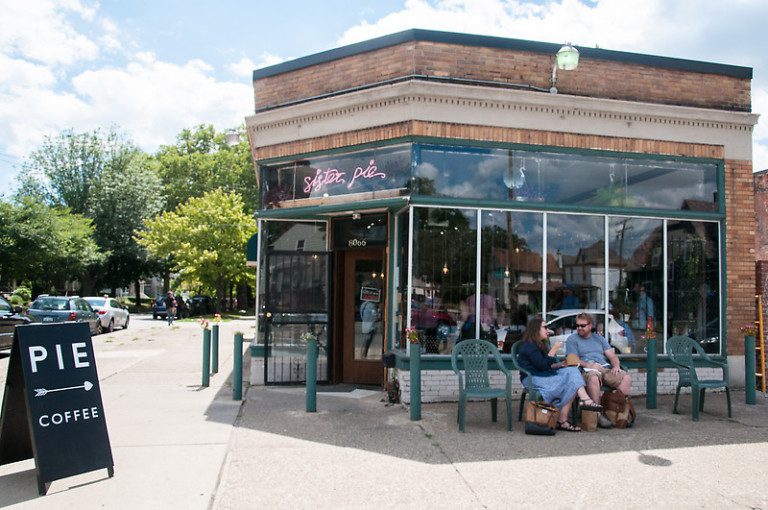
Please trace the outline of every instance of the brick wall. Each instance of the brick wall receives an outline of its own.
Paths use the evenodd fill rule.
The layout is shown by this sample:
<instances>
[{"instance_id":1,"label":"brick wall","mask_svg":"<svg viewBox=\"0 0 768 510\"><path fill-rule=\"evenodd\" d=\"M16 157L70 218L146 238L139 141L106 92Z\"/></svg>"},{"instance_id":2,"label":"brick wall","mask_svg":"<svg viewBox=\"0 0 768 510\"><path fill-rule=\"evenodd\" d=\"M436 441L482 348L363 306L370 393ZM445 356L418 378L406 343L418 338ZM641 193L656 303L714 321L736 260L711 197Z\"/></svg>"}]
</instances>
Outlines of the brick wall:
<instances>
[{"instance_id":1,"label":"brick wall","mask_svg":"<svg viewBox=\"0 0 768 510\"><path fill-rule=\"evenodd\" d=\"M754 209L756 220L756 259L759 261L768 261L768 171L764 170L753 175L755 199L754 204Z\"/></svg>"},{"instance_id":2,"label":"brick wall","mask_svg":"<svg viewBox=\"0 0 768 510\"><path fill-rule=\"evenodd\" d=\"M755 287L755 226L753 180L751 162L726 160L725 164L726 218L726 272L728 313L727 318L728 343L727 350L729 355L744 355L744 338L739 329L743 324L753 322L756 318Z\"/></svg>"},{"instance_id":3,"label":"brick wall","mask_svg":"<svg viewBox=\"0 0 768 510\"><path fill-rule=\"evenodd\" d=\"M254 80L255 110L413 75L487 81L503 84L528 85L548 89L555 55L516 50L420 41L415 41L354 55L260 79ZM575 71L559 71L557 86L560 93L601 98L741 111L751 111L751 80L718 75L651 67L637 64L582 57Z\"/></svg>"},{"instance_id":4,"label":"brick wall","mask_svg":"<svg viewBox=\"0 0 768 510\"><path fill-rule=\"evenodd\" d=\"M270 146L253 147L253 156L255 161L271 158L281 157L339 148L409 136L424 136L463 140L473 140L508 143L518 143L562 147L592 149L678 156L722 159L724 155L723 146L590 135L475 125L422 121L409 121L351 132L344 132L322 137L300 140L288 143Z\"/></svg>"}]
</instances>

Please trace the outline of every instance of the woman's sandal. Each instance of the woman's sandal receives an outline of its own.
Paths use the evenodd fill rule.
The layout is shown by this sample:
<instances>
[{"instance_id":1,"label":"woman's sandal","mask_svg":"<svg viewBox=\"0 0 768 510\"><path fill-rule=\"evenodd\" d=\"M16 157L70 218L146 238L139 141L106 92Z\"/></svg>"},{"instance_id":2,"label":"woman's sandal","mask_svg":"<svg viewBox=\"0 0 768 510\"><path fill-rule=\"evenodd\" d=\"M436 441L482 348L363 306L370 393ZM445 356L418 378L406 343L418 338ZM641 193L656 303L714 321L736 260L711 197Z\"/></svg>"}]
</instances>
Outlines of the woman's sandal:
<instances>
[{"instance_id":1,"label":"woman's sandal","mask_svg":"<svg viewBox=\"0 0 768 510\"><path fill-rule=\"evenodd\" d=\"M603 406L595 402L591 399L587 398L579 401L579 407L581 410L594 411L600 412L603 411Z\"/></svg>"},{"instance_id":2,"label":"woman's sandal","mask_svg":"<svg viewBox=\"0 0 768 510\"><path fill-rule=\"evenodd\" d=\"M567 431L572 432L581 432L582 429L580 427L573 425L568 421L560 422L558 420L556 428L559 430Z\"/></svg>"}]
</instances>

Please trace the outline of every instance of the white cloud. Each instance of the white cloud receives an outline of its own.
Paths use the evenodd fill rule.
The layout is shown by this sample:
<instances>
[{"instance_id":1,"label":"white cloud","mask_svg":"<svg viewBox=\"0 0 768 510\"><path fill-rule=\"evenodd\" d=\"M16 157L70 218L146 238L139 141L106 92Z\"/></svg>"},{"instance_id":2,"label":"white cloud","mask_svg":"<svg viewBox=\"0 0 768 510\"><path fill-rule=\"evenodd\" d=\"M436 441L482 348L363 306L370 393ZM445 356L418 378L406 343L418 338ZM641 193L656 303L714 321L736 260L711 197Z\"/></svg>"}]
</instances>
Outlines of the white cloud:
<instances>
[{"instance_id":1,"label":"white cloud","mask_svg":"<svg viewBox=\"0 0 768 510\"><path fill-rule=\"evenodd\" d=\"M219 82L210 76L211 66L201 60L192 60L182 65L172 64L158 60L150 54L144 52L123 68L108 68L86 71L73 78L74 89L85 104L80 123L97 127L116 122L130 133L136 143L149 151L161 144L171 144L181 129L203 123L212 123L220 129L237 126L252 108L252 91L249 83Z\"/></svg>"},{"instance_id":2,"label":"white cloud","mask_svg":"<svg viewBox=\"0 0 768 510\"><path fill-rule=\"evenodd\" d=\"M76 13L85 20L93 19L94 10L75 0L61 2L42 0L23 2L12 0L0 0L0 10L3 14L0 18L0 51L4 54L32 60L50 65L70 64L79 60L94 58L99 54L99 46L88 37L76 31L67 18L70 12Z\"/></svg>"}]
</instances>

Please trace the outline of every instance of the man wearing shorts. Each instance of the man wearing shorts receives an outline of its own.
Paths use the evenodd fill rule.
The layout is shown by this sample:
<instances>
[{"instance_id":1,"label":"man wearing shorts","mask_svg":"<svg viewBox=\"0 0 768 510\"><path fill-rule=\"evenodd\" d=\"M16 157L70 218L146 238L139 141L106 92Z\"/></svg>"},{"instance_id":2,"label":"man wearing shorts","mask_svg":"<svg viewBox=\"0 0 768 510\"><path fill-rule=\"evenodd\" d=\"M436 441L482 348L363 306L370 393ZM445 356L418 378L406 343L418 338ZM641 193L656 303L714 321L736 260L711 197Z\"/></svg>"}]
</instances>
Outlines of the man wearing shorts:
<instances>
[{"instance_id":1,"label":"man wearing shorts","mask_svg":"<svg viewBox=\"0 0 768 510\"><path fill-rule=\"evenodd\" d=\"M591 314L581 312L576 319L577 333L570 335L566 341L566 354L577 354L580 360L579 365L583 372L587 392L592 400L599 403L601 386L604 384L612 388L620 390L625 396L629 396L632 382L631 376L620 368L620 361L614 350L605 338L593 332L594 320ZM598 424L604 428L609 428L613 425L602 413L598 418Z\"/></svg>"}]
</instances>

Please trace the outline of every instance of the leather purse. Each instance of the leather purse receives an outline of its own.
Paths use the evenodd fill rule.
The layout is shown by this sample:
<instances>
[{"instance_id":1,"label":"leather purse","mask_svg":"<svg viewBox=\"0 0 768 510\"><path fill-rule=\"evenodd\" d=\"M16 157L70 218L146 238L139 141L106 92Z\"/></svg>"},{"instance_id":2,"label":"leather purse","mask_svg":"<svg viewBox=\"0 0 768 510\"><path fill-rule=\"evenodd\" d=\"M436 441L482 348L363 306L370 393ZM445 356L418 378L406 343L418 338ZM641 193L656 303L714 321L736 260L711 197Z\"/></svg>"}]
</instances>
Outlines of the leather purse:
<instances>
[{"instance_id":1,"label":"leather purse","mask_svg":"<svg viewBox=\"0 0 768 510\"><path fill-rule=\"evenodd\" d=\"M554 429L556 425L559 412L556 407L548 404L542 401L527 401L525 408L525 422L534 424L538 426Z\"/></svg>"}]
</instances>

